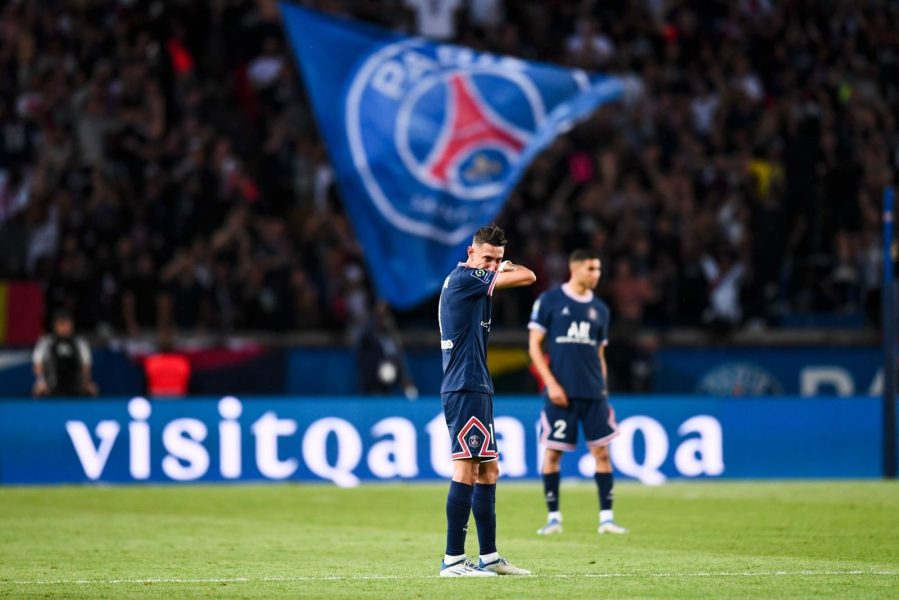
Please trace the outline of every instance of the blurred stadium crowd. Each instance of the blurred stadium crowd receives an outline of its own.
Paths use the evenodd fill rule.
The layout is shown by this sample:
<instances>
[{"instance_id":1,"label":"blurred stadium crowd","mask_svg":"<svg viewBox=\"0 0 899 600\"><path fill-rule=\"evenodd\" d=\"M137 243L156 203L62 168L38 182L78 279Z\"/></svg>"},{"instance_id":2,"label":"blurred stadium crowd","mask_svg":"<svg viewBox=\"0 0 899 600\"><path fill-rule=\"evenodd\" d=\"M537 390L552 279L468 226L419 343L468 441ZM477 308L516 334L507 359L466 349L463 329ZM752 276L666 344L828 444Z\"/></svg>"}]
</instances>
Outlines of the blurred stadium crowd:
<instances>
[{"instance_id":1,"label":"blurred stadium crowd","mask_svg":"<svg viewBox=\"0 0 899 600\"><path fill-rule=\"evenodd\" d=\"M880 197L899 166L896 110L899 103L899 3L885 1L449 0L329 0L304 4L393 28L500 53L640 78L644 94L632 105L608 109L561 139L535 161L499 219L511 238L510 256L538 272L534 294L567 278L567 254L577 246L593 246L605 256L601 296L609 300L618 332L649 326L702 325L725 330L737 326L777 326L795 314L875 316L880 264ZM45 284L48 311L67 305L82 331L136 334L170 326L184 332L251 330L360 330L375 304L360 248L339 202L334 178L279 23L277 4L271 1L22 0L5 3L0 14L0 278L36 278ZM532 296L523 293L500 300L496 324L522 328ZM420 324L433 327L431 306Z\"/></svg>"}]
</instances>

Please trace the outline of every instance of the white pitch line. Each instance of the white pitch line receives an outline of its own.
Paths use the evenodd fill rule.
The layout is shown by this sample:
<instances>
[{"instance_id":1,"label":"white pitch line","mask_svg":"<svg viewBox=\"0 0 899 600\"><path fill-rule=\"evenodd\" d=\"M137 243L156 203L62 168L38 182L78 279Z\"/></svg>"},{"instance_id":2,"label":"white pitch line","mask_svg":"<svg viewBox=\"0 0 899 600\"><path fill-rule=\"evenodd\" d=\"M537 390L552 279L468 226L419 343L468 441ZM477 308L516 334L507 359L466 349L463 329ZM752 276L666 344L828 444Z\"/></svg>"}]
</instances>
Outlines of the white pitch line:
<instances>
[{"instance_id":1,"label":"white pitch line","mask_svg":"<svg viewBox=\"0 0 899 600\"><path fill-rule=\"evenodd\" d=\"M162 578L116 579L26 580L0 581L0 585L114 585L236 583L332 581L383 581L436 579L437 575L403 576L397 575L341 576L248 577L220 578ZM533 577L549 579L605 578L712 578L791 577L822 576L899 576L899 571L875 571L855 570L833 571L800 570L796 571L742 572L647 573L601 573L536 575Z\"/></svg>"}]
</instances>

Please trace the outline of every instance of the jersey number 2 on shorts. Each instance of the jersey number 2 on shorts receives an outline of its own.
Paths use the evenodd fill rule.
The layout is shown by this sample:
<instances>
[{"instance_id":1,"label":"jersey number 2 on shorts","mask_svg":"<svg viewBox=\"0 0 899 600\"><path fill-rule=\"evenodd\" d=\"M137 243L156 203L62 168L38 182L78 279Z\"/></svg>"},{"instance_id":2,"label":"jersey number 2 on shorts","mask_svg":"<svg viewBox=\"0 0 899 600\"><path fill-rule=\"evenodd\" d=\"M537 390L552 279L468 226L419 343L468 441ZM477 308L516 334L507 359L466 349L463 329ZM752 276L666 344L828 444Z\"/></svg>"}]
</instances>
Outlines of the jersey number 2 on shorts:
<instances>
[{"instance_id":1,"label":"jersey number 2 on shorts","mask_svg":"<svg viewBox=\"0 0 899 600\"><path fill-rule=\"evenodd\" d=\"M559 419L554 424L554 429L552 437L558 439L565 439L565 432L567 424L565 420Z\"/></svg>"}]
</instances>

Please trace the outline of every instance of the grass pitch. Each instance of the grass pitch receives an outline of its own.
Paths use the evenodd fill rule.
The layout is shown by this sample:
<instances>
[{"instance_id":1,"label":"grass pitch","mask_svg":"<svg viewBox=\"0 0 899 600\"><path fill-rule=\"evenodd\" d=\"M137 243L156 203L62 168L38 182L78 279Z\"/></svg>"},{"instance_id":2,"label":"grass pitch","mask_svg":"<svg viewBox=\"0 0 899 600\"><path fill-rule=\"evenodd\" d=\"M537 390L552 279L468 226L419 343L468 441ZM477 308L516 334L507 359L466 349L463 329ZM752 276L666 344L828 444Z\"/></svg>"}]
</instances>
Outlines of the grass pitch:
<instances>
[{"instance_id":1,"label":"grass pitch","mask_svg":"<svg viewBox=\"0 0 899 600\"><path fill-rule=\"evenodd\" d=\"M616 486L616 518L632 530L628 536L597 535L597 495L593 485L562 482L565 534L544 538L534 535L545 517L540 486L501 482L498 492L499 551L517 564L535 571L531 578L441 579L436 576L444 545L446 484L371 485L349 490L322 485L0 488L0 597L156 597L326 598L638 598L870 598L899 596L899 484L879 482L820 482L674 483L654 489L627 483ZM472 521L468 539L469 556L477 556L477 538Z\"/></svg>"}]
</instances>

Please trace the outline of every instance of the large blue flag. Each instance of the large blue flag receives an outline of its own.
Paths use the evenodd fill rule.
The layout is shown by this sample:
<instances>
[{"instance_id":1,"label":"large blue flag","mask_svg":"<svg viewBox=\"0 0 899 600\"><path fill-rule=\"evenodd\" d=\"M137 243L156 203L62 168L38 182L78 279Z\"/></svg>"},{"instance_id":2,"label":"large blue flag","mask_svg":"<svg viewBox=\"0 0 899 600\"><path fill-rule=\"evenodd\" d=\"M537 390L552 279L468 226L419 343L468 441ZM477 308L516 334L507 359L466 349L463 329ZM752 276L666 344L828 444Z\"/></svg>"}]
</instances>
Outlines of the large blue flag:
<instances>
[{"instance_id":1,"label":"large blue flag","mask_svg":"<svg viewBox=\"0 0 899 600\"><path fill-rule=\"evenodd\" d=\"M439 291L446 274L462 259L473 232L496 217L520 176L538 152L602 104L621 97L624 84L615 77L588 77L585 73L407 36L283 3L281 9L286 30L307 85L318 124L334 166L341 195L364 252L378 294L399 309L410 308Z\"/></svg>"}]
</instances>

